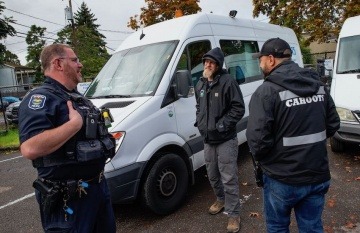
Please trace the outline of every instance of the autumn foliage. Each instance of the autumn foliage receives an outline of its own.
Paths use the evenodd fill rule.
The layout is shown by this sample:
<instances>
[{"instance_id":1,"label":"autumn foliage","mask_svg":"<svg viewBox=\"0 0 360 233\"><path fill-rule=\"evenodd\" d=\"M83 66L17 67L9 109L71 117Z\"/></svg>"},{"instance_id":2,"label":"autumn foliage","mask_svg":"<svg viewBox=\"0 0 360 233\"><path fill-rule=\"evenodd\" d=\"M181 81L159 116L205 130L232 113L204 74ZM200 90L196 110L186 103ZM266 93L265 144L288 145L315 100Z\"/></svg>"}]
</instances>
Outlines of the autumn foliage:
<instances>
[{"instance_id":1,"label":"autumn foliage","mask_svg":"<svg viewBox=\"0 0 360 233\"><path fill-rule=\"evenodd\" d=\"M325 42L332 38L337 38L342 25L347 18L353 16L360 15L360 7L359 0L329 0L325 1L313 0L305 0L301 1L295 0L253 0L254 9L253 10L253 16L257 17L261 14L268 16L270 20L270 23L272 23L289 27L293 29L299 38L301 38L303 33L308 34L307 43L314 41Z\"/></svg>"},{"instance_id":2,"label":"autumn foliage","mask_svg":"<svg viewBox=\"0 0 360 233\"><path fill-rule=\"evenodd\" d=\"M188 15L195 14L201 10L198 4L199 0L144 0L148 7L142 7L140 16L136 15L130 17L130 21L128 22L127 26L135 30L139 29L140 27L147 26L164 21L170 19L175 18L175 12L181 10L183 15Z\"/></svg>"}]
</instances>

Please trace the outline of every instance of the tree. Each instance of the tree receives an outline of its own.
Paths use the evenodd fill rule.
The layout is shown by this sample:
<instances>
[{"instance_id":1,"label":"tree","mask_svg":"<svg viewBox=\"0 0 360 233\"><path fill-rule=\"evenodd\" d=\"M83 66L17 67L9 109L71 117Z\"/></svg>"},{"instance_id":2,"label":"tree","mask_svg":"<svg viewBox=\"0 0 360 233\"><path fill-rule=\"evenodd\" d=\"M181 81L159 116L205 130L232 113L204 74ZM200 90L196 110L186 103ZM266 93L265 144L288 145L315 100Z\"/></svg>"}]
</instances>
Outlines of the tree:
<instances>
[{"instance_id":1,"label":"tree","mask_svg":"<svg viewBox=\"0 0 360 233\"><path fill-rule=\"evenodd\" d=\"M309 36L305 41L306 46L312 41L325 42L334 37L337 38L342 25L346 18L360 14L360 5L358 0L330 0L326 1L312 0L305 0L301 1L295 0L253 0L254 9L253 12L253 17L258 17L260 13L270 17L270 23L281 25L292 28L300 39L303 33L307 33Z\"/></svg>"},{"instance_id":2,"label":"tree","mask_svg":"<svg viewBox=\"0 0 360 233\"><path fill-rule=\"evenodd\" d=\"M300 46L301 52L303 59L303 63L306 64L313 64L315 62L312 55L311 54L311 49L307 46L304 44L306 43L304 39L300 39Z\"/></svg>"},{"instance_id":3,"label":"tree","mask_svg":"<svg viewBox=\"0 0 360 233\"><path fill-rule=\"evenodd\" d=\"M77 37L79 38L78 42L82 45L77 51L77 55L81 58L81 62L83 66L82 72L85 78L89 79L93 79L98 73L110 57L105 47L105 42L101 38L95 35L92 29L84 25L77 27Z\"/></svg>"},{"instance_id":4,"label":"tree","mask_svg":"<svg viewBox=\"0 0 360 233\"><path fill-rule=\"evenodd\" d=\"M46 30L46 28L39 27L35 25L32 25L26 37L26 42L28 46L27 50L28 52L26 59L28 63L27 66L33 68L35 71L35 81L33 82L39 82L43 81L43 79L40 60L40 56L41 52L45 45L46 40L42 39Z\"/></svg>"},{"instance_id":5,"label":"tree","mask_svg":"<svg viewBox=\"0 0 360 233\"><path fill-rule=\"evenodd\" d=\"M0 40L3 39L5 39L8 35L12 36L16 35L16 30L8 23L13 23L16 21L11 18L13 17L8 17L4 16L4 19L0 18ZM5 61L5 53L10 51L7 51L5 46L1 43L0 44L0 65L4 63ZM5 3L2 1L0 1L0 15L2 15L2 13L6 8L3 4Z\"/></svg>"},{"instance_id":6,"label":"tree","mask_svg":"<svg viewBox=\"0 0 360 233\"><path fill-rule=\"evenodd\" d=\"M12 36L16 35L16 30L8 23L13 23L16 21L11 18L13 17L8 17L4 16L4 19L0 18L0 39L4 39L5 38L9 35ZM5 3L2 1L0 1L0 16L5 8L6 10L6 8L3 4Z\"/></svg>"},{"instance_id":7,"label":"tree","mask_svg":"<svg viewBox=\"0 0 360 233\"><path fill-rule=\"evenodd\" d=\"M2 63L7 62L14 64L20 65L20 60L19 60L17 55L12 53L11 51L7 50L5 46L2 44L0 44L0 60Z\"/></svg>"},{"instance_id":8,"label":"tree","mask_svg":"<svg viewBox=\"0 0 360 233\"><path fill-rule=\"evenodd\" d=\"M202 10L197 3L201 0L185 0L187 1L181 0L145 0L145 3L147 3L147 7L142 7L141 9L142 13L140 15L140 19L138 20L139 15L135 15L131 17L129 22L128 22L127 26L135 30L139 29L142 26L147 26L164 21L170 19L175 18L176 11L181 11L183 15L189 15L194 14Z\"/></svg>"},{"instance_id":9,"label":"tree","mask_svg":"<svg viewBox=\"0 0 360 233\"><path fill-rule=\"evenodd\" d=\"M74 18L75 24L73 29L70 25L67 26L57 34L58 38L55 42L62 43L66 43L71 44L84 67L83 66L82 72L83 76L87 79L91 79L95 77L100 70L110 57L107 51L106 47L106 43L104 40L106 37L100 33L98 29L99 25L95 23L97 19L84 2L83 2L80 7L78 11L75 13Z\"/></svg>"}]
</instances>

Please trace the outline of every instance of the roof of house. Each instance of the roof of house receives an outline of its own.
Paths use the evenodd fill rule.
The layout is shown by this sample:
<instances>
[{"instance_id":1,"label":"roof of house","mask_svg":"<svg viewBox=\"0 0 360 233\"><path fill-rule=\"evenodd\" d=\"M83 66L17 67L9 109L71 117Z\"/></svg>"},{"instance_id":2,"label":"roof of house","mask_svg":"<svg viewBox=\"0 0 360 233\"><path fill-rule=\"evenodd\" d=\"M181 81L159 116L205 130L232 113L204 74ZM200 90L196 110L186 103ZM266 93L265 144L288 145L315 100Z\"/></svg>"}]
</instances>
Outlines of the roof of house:
<instances>
[{"instance_id":1,"label":"roof of house","mask_svg":"<svg viewBox=\"0 0 360 233\"><path fill-rule=\"evenodd\" d=\"M22 71L29 70L33 70L35 69L25 66L12 63L6 62L2 65L4 66L8 66L7 67L15 69L17 71L24 70Z\"/></svg>"}]
</instances>

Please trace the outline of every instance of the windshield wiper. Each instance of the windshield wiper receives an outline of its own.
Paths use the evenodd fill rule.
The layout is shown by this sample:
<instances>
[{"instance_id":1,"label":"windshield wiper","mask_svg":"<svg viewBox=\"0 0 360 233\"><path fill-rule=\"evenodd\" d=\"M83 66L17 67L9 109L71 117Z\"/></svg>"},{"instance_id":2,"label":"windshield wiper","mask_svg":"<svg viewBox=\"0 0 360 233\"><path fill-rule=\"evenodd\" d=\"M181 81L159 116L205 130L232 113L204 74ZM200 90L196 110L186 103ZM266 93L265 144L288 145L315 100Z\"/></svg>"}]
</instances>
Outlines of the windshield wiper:
<instances>
[{"instance_id":1,"label":"windshield wiper","mask_svg":"<svg viewBox=\"0 0 360 233\"><path fill-rule=\"evenodd\" d=\"M132 96L130 95L105 95L103 96L89 97L90 99L94 99L109 98L129 98Z\"/></svg>"},{"instance_id":2,"label":"windshield wiper","mask_svg":"<svg viewBox=\"0 0 360 233\"><path fill-rule=\"evenodd\" d=\"M360 69L351 69L353 70L349 70L338 72L338 74L344 74L355 73L359 73L360 71Z\"/></svg>"}]
</instances>

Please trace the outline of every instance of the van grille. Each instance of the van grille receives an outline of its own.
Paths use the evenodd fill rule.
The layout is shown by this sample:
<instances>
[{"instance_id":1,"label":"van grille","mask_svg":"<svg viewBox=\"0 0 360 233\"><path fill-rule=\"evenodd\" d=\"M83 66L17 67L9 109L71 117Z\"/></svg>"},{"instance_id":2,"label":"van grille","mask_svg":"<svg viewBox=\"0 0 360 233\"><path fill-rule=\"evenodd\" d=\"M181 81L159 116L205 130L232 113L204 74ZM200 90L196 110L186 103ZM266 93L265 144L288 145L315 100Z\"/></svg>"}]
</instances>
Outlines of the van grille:
<instances>
[{"instance_id":1,"label":"van grille","mask_svg":"<svg viewBox=\"0 0 360 233\"><path fill-rule=\"evenodd\" d=\"M13 107L12 111L12 115L17 117L18 115L18 107Z\"/></svg>"}]
</instances>

